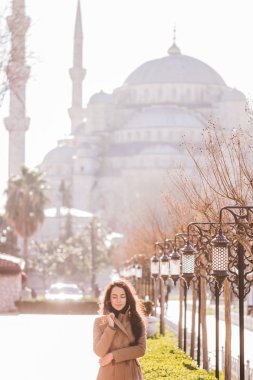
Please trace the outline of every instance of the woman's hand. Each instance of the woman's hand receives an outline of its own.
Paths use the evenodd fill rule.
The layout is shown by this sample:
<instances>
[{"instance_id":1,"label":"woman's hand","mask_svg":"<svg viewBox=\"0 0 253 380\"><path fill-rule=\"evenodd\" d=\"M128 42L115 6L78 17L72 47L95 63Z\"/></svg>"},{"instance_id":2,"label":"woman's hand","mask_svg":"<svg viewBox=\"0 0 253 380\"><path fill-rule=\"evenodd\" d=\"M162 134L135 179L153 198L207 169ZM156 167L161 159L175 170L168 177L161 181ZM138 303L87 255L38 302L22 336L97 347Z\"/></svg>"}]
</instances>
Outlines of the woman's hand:
<instances>
[{"instance_id":1,"label":"woman's hand","mask_svg":"<svg viewBox=\"0 0 253 380\"><path fill-rule=\"evenodd\" d=\"M108 323L110 327L114 327L114 320L115 316L114 313L111 313L108 315L107 316Z\"/></svg>"},{"instance_id":2,"label":"woman's hand","mask_svg":"<svg viewBox=\"0 0 253 380\"><path fill-rule=\"evenodd\" d=\"M102 367L107 365L110 364L113 359L113 354L111 353L106 354L104 357L103 357L99 359L99 363L101 367L102 365Z\"/></svg>"}]
</instances>

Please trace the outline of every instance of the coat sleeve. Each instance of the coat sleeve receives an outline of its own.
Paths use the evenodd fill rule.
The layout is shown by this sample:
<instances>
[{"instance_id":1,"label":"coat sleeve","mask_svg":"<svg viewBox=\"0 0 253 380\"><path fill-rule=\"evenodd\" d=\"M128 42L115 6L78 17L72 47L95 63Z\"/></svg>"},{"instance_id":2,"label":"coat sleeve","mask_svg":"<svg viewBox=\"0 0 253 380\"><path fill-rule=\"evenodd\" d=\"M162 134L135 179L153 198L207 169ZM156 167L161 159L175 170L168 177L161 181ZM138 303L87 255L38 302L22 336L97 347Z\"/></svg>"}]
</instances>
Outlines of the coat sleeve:
<instances>
[{"instance_id":1,"label":"coat sleeve","mask_svg":"<svg viewBox=\"0 0 253 380\"><path fill-rule=\"evenodd\" d=\"M138 358L144 356L146 349L146 332L144 326L143 328L143 333L139 339L138 344L136 345L123 348L112 351L112 352L115 362L120 362L124 361Z\"/></svg>"},{"instance_id":2,"label":"coat sleeve","mask_svg":"<svg viewBox=\"0 0 253 380\"><path fill-rule=\"evenodd\" d=\"M93 349L94 351L97 356L102 357L106 355L109 351L111 344L117 330L106 325L105 329L101 329L100 325L101 321L101 319L100 318L96 318L94 322L93 331Z\"/></svg>"}]
</instances>

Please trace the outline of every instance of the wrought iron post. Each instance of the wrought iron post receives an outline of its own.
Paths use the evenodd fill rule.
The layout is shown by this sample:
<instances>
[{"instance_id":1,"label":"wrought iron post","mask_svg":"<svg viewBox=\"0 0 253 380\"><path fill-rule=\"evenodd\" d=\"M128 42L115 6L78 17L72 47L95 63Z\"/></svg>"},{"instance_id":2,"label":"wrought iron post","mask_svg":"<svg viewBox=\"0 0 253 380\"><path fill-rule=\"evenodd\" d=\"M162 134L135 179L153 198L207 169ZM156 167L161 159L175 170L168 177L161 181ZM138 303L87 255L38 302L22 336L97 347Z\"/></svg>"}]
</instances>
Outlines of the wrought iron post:
<instances>
[{"instance_id":1,"label":"wrought iron post","mask_svg":"<svg viewBox=\"0 0 253 380\"><path fill-rule=\"evenodd\" d=\"M251 283L250 277L253 271L253 261L252 257L253 247L253 232L252 228L253 212L253 206L226 206L221 209L219 217L220 228L222 228L222 215L226 210L229 214L230 220L233 219L233 223L228 223L231 225L233 232L233 242L231 243L232 247L229 251L228 264L228 279L232 285L232 290L239 300L239 330L240 352L240 380L245 380L244 351L244 299L249 292L250 291ZM246 250L242 242L243 241L250 245L250 250Z\"/></svg>"},{"instance_id":2,"label":"wrought iron post","mask_svg":"<svg viewBox=\"0 0 253 380\"><path fill-rule=\"evenodd\" d=\"M200 357L201 335L200 330L201 332L201 282L200 284L201 279L199 275L198 280L198 329L197 346L197 363L199 367L200 365Z\"/></svg>"}]
</instances>

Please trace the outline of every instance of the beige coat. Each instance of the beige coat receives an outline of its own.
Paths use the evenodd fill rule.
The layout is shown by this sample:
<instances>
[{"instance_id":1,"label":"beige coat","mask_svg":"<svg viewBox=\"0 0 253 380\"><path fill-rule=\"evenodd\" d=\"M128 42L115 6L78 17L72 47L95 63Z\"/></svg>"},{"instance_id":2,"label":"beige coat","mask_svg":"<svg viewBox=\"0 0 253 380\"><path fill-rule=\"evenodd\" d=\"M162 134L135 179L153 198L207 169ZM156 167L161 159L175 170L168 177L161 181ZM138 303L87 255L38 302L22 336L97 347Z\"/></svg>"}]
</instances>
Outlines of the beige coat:
<instances>
[{"instance_id":1,"label":"beige coat","mask_svg":"<svg viewBox=\"0 0 253 380\"><path fill-rule=\"evenodd\" d=\"M137 345L130 346L130 342L134 342L134 336L132 332L130 321L127 313L124 315L120 313L119 318L114 318L115 324L114 328L109 327L106 317L102 316L95 319L93 335L93 347L94 351L99 357L103 357L108 353L112 352L114 359L111 363L99 369L97 380L142 380L142 375L140 365L137 359L145 354L146 346L146 335L144 325L142 336L141 336Z\"/></svg>"}]
</instances>

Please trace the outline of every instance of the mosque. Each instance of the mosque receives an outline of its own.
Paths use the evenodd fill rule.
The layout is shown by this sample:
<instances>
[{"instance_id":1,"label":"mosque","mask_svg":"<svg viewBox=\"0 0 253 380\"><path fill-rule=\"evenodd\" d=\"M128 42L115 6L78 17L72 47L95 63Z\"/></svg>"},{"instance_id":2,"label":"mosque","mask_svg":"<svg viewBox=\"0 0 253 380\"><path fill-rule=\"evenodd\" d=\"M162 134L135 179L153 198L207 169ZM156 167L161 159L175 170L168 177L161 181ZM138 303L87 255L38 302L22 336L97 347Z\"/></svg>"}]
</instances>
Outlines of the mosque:
<instances>
[{"instance_id":1,"label":"mosque","mask_svg":"<svg viewBox=\"0 0 253 380\"><path fill-rule=\"evenodd\" d=\"M48 152L40 166L45 173L50 187L50 196L53 206L57 208L64 206L62 194L63 187L65 192L65 206L98 214L114 229L122 225L122 221L129 222L134 214L160 203L161 192L168 190L170 173L181 165L190 170L191 164L181 143L183 137L198 145L201 141L201 133L211 120L225 128L232 129L246 123L247 117L245 111L246 97L242 92L228 86L217 72L207 64L194 57L184 55L176 42L175 33L172 44L164 57L158 58L153 57L130 73L123 83L111 93L100 92L93 94L85 108L82 101L83 83L86 73L83 63L83 33L80 3L78 0L74 33L73 66L69 71L72 84L72 102L69 112L71 123L71 132L68 138L60 140L55 148Z\"/></svg>"}]
</instances>

